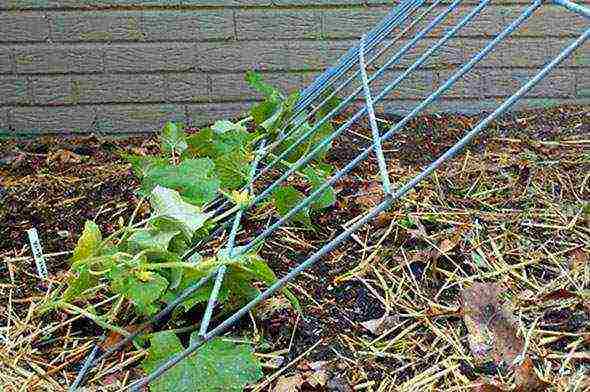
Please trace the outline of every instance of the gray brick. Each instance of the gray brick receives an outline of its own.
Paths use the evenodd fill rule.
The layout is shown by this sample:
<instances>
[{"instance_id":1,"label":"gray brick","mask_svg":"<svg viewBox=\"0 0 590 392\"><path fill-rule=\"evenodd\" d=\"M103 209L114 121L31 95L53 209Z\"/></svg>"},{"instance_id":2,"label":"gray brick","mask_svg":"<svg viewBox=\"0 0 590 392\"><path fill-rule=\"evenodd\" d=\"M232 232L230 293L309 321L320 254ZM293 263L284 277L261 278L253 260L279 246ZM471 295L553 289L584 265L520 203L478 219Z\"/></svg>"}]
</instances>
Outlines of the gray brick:
<instances>
[{"instance_id":1,"label":"gray brick","mask_svg":"<svg viewBox=\"0 0 590 392\"><path fill-rule=\"evenodd\" d=\"M98 46L94 46L74 45L65 47L61 46L41 44L33 45L21 45L14 48L16 67L18 73L37 73L41 72L48 73L91 72L100 72L103 70L102 57L102 48Z\"/></svg>"},{"instance_id":2,"label":"gray brick","mask_svg":"<svg viewBox=\"0 0 590 392\"><path fill-rule=\"evenodd\" d=\"M261 94L258 93L248 86L242 74L215 74L211 75L212 83L212 91L215 99L224 100L252 100L262 98ZM303 75L294 73L282 73L263 74L264 80L283 91L288 93L297 91L305 86L303 79Z\"/></svg>"},{"instance_id":3,"label":"gray brick","mask_svg":"<svg viewBox=\"0 0 590 392\"><path fill-rule=\"evenodd\" d=\"M534 76L539 71L532 69L494 69L489 70L485 74L485 83L483 87L485 96L508 96L513 94L524 84ZM573 70L556 70L551 73L536 86L527 93L526 97L541 97L548 96L554 98L572 98L575 94L575 76Z\"/></svg>"},{"instance_id":4,"label":"gray brick","mask_svg":"<svg viewBox=\"0 0 590 392\"><path fill-rule=\"evenodd\" d=\"M12 105L16 104L31 103L31 98L29 92L29 81L27 77L19 76L0 76L0 104L7 105L7 104Z\"/></svg>"},{"instance_id":5,"label":"gray brick","mask_svg":"<svg viewBox=\"0 0 590 392\"><path fill-rule=\"evenodd\" d=\"M590 68L577 68L576 71L576 96L579 98L590 98Z\"/></svg>"},{"instance_id":6,"label":"gray brick","mask_svg":"<svg viewBox=\"0 0 590 392\"><path fill-rule=\"evenodd\" d=\"M12 52L12 48L4 46L5 47L0 47L0 74L11 73L13 72L13 65Z\"/></svg>"},{"instance_id":7,"label":"gray brick","mask_svg":"<svg viewBox=\"0 0 590 392\"><path fill-rule=\"evenodd\" d=\"M87 134L94 131L95 108L88 106L71 106L67 107L17 107L12 110L12 125L16 131L16 134L61 134L82 133Z\"/></svg>"},{"instance_id":8,"label":"gray brick","mask_svg":"<svg viewBox=\"0 0 590 392\"><path fill-rule=\"evenodd\" d=\"M145 43L129 44L114 44L105 47L105 64L106 72L123 72L168 71L181 71L193 69L195 66L195 58L198 53L197 48L197 44L191 43L173 43L167 43L149 44Z\"/></svg>"},{"instance_id":9,"label":"gray brick","mask_svg":"<svg viewBox=\"0 0 590 392\"><path fill-rule=\"evenodd\" d=\"M10 11L0 15L0 42L19 42L42 41L46 40L49 36L49 24L43 13L39 12L18 12Z\"/></svg>"},{"instance_id":10,"label":"gray brick","mask_svg":"<svg viewBox=\"0 0 590 392\"><path fill-rule=\"evenodd\" d=\"M172 104L146 104L142 105L132 104L124 105L111 105L97 106L97 128L99 133L118 134L142 132L152 132L160 129L166 121L186 121L185 109L182 105Z\"/></svg>"},{"instance_id":11,"label":"gray brick","mask_svg":"<svg viewBox=\"0 0 590 392\"><path fill-rule=\"evenodd\" d=\"M140 13L136 12L121 12L103 11L81 12L67 12L51 13L52 39L55 42L84 41L106 41L133 40L140 40L145 38L140 26Z\"/></svg>"},{"instance_id":12,"label":"gray brick","mask_svg":"<svg viewBox=\"0 0 590 392\"><path fill-rule=\"evenodd\" d=\"M229 39L234 38L234 32L233 11L229 9L224 10L182 11L148 11L140 12L141 16L141 32L145 35L144 40L148 41L169 40L186 40L201 41L217 39Z\"/></svg>"},{"instance_id":13,"label":"gray brick","mask_svg":"<svg viewBox=\"0 0 590 392\"><path fill-rule=\"evenodd\" d=\"M238 10L236 13L236 22L237 38L240 40L263 39L267 40L274 39L317 39L321 37L322 31L321 12L313 10L287 9L274 8L265 10Z\"/></svg>"},{"instance_id":14,"label":"gray brick","mask_svg":"<svg viewBox=\"0 0 590 392\"><path fill-rule=\"evenodd\" d=\"M36 77L32 78L34 98L36 104L47 105L58 105L84 103L126 103L135 102L140 103L182 101L204 101L209 99L206 76L201 74L184 73L180 74L136 74L53 76Z\"/></svg>"}]
</instances>

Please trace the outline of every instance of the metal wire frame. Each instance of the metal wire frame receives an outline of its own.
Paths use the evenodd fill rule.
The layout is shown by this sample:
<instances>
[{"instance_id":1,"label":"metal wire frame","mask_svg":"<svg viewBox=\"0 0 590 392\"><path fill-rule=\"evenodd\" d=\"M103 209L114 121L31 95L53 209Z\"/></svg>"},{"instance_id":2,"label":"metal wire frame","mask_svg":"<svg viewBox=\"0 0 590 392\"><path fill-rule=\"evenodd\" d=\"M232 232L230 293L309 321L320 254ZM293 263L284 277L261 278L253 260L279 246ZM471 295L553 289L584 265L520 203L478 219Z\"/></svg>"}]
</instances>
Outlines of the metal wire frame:
<instances>
[{"instance_id":1,"label":"metal wire frame","mask_svg":"<svg viewBox=\"0 0 590 392\"><path fill-rule=\"evenodd\" d=\"M387 170L379 154L381 143L389 139L445 92L487 55L502 41L515 30L543 4L545 0L535 0L512 22L438 88L381 136L375 124L373 105L383 99L413 71L419 67L483 9L489 4L490 0L482 0L476 7L425 52L397 78L386 86L378 95L372 97L369 84L395 63L420 39L445 18L440 15L423 30L414 37L413 44L405 46L370 78L366 73L365 55L368 51L370 36L364 36L355 50L350 50L344 58L353 52L357 58L351 64L360 64L355 76L360 74L362 86L352 94L364 91L365 105L344 124L318 144L313 150L299 160L278 179L253 200L250 206L267 197L274 188L282 183L293 173L305 165L323 148L364 115L368 116L374 143L303 200L289 212L236 252L236 255L245 253L266 238L325 191L328 187L348 173L374 151L377 156L385 194L382 202L306 260L212 330L207 331L211 314L204 316L199 333L199 338L183 351L172 357L149 375L132 384L130 390L137 390L154 380L208 341L224 332L259 303L269 297L348 238L356 231L403 196L443 163L457 154L495 119L509 109L552 70L590 37L590 28L565 48L517 91L507 99L493 112L482 120L452 147L424 169L421 173L395 191L387 190ZM223 276L222 270L217 270L190 287L156 316L154 320L160 320L194 292L215 276L216 280L207 309L211 308L215 300L215 287L220 287ZM565 0L553 0L556 4L590 19L590 9ZM227 249L231 254L243 209L239 209L234 218ZM138 335L144 329L140 329L90 363L97 363ZM309 97L323 89L317 81L301 95ZM336 71L332 69L317 79L327 82ZM451 12L462 1L456 0L449 7ZM270 150L266 147L260 150L261 156ZM417 1L407 1L399 5L415 4ZM339 62L348 66L348 60ZM303 138L295 142L300 144L304 142ZM399 16L399 11L389 14Z\"/></svg>"}]
</instances>

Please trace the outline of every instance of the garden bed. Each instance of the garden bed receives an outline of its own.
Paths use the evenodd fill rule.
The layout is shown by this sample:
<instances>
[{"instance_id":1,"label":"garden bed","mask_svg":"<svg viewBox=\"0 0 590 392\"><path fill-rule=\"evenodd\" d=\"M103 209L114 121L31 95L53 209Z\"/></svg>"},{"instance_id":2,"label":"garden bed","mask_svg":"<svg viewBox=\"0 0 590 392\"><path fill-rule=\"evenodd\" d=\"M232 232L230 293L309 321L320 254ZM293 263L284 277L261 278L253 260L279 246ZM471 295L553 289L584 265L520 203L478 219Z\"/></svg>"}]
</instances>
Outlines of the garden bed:
<instances>
[{"instance_id":1,"label":"garden bed","mask_svg":"<svg viewBox=\"0 0 590 392\"><path fill-rule=\"evenodd\" d=\"M463 154L446 164L407 196L289 285L303 306L301 313L294 311L282 294L266 301L252 318L244 318L232 331L253 344L264 365L265 378L258 383L259 390L413 390L454 390L498 377L504 370L478 364L469 349L462 292L475 282L496 282L506 288L519 322L514 329L519 336L529 333L528 350L543 379L562 392L575 383L590 388L586 371L590 362L590 220L587 207L590 197L590 108L572 106L515 113L501 118ZM45 252L52 289L66 281L70 254L87 220L95 220L106 235L128 220L139 203L139 183L119 153L145 154L157 150L157 137L111 140L94 136L74 139L45 138L29 141L3 142L0 159L0 315L0 332L7 339L0 347L0 386L6 390L66 390L103 330L87 318L61 309L37 317L37 311L47 299L48 286L37 278L25 230L37 227ZM337 204L312 216L313 228L285 227L278 230L265 242L260 254L280 277L382 200L375 159L370 159L336 184ZM461 115L427 115L412 121L394 140L383 145L393 184L402 184L449 147L482 117ZM86 385L94 390L121 387L144 374L138 365L146 350L129 347L92 371ZM326 160L340 168L370 142L370 132L360 125L339 139ZM249 214L238 237L238 244L254 237L276 214L272 208L258 208ZM156 329L183 327L200 320L198 309L174 325L159 324ZM141 320L121 314L118 324L130 330ZM146 203L138 209L138 219L148 216ZM103 348L118 338L110 335Z\"/></svg>"}]
</instances>

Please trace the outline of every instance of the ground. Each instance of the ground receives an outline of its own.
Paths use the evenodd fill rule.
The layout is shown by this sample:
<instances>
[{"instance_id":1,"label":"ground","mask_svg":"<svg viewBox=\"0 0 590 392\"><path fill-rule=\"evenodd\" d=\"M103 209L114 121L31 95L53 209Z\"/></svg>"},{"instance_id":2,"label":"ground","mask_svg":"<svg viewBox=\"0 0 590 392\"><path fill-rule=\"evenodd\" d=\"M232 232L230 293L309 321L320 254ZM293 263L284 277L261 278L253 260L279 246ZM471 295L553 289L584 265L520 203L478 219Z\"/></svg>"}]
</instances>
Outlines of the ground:
<instances>
[{"instance_id":1,"label":"ground","mask_svg":"<svg viewBox=\"0 0 590 392\"><path fill-rule=\"evenodd\" d=\"M583 387L590 360L590 219L587 206L590 199L590 117L588 107L571 106L509 114L497 121L462 154L443 166L413 191L290 285L304 307L299 314L280 296L265 302L254 317L242 320L233 331L254 342L265 363L265 377L255 390L366 390L371 391L468 390L472 384L502 373L502 369L479 363L470 349L464 290L477 282L494 282L506 289L517 320L517 334L527 337L527 347L536 369L554 390L570 391L575 383ZM37 315L49 288L37 278L25 230L35 226L40 235L53 289L64 282L69 267L68 258L87 219L94 219L108 233L131 215L138 203L137 182L119 152L147 153L158 146L155 137L109 140L96 136L64 140L57 138L5 142L0 151L0 315L0 331L4 341L0 348L0 385L6 390L65 390L102 331L90 319L62 311ZM336 185L338 204L312 217L314 228L282 227L266 243L261 253L278 275L283 275L383 199L375 159L369 159ZM460 138L481 116L451 115L427 115L413 121L384 148L393 184L401 185ZM115 389L142 374L136 365L145 352L129 347L93 371L87 384L94 390L110 385ZM370 142L370 132L361 124L340 138L327 159L340 168ZM259 233L277 213L265 207L250 213L238 238L241 243ZM139 321L122 317L119 324L127 327ZM310 382L310 374L325 377L320 383ZM139 208L140 216L148 213L147 208Z\"/></svg>"}]
</instances>

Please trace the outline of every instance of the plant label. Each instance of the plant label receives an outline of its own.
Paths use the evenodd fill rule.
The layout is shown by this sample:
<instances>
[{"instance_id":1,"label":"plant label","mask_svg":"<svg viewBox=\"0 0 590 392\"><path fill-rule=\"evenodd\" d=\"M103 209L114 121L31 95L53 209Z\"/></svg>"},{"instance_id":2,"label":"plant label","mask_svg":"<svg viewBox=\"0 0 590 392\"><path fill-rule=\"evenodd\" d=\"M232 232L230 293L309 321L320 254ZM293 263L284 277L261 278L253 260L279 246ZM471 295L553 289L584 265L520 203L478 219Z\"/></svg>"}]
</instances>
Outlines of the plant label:
<instances>
[{"instance_id":1,"label":"plant label","mask_svg":"<svg viewBox=\"0 0 590 392\"><path fill-rule=\"evenodd\" d=\"M32 251L36 265L37 273L40 278L44 280L48 278L47 268L38 234L36 228L30 228L27 232Z\"/></svg>"}]
</instances>

